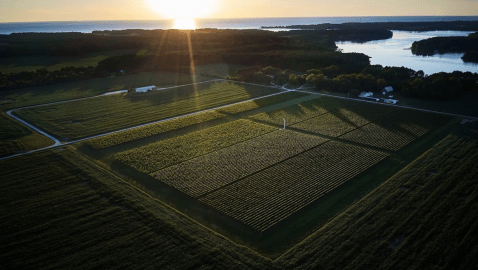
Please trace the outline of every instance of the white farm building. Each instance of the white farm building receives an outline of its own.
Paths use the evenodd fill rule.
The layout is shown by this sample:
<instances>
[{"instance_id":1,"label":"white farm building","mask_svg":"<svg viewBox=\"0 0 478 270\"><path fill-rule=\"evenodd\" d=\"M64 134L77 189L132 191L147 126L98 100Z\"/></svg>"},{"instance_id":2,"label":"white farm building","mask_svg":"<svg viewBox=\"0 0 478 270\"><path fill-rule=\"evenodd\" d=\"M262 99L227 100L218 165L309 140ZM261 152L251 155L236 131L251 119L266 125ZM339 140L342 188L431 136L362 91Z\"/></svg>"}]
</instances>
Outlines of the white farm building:
<instances>
[{"instance_id":1,"label":"white farm building","mask_svg":"<svg viewBox=\"0 0 478 270\"><path fill-rule=\"evenodd\" d=\"M137 88L135 90L136 93L145 92L152 91L157 89L155 85L150 85L152 86L148 86Z\"/></svg>"},{"instance_id":2,"label":"white farm building","mask_svg":"<svg viewBox=\"0 0 478 270\"><path fill-rule=\"evenodd\" d=\"M359 95L359 97L365 98L367 97L371 97L373 96L373 92L361 92Z\"/></svg>"},{"instance_id":3,"label":"white farm building","mask_svg":"<svg viewBox=\"0 0 478 270\"><path fill-rule=\"evenodd\" d=\"M382 94L385 95L391 92L393 92L393 88L390 86L385 87L382 91Z\"/></svg>"}]
</instances>

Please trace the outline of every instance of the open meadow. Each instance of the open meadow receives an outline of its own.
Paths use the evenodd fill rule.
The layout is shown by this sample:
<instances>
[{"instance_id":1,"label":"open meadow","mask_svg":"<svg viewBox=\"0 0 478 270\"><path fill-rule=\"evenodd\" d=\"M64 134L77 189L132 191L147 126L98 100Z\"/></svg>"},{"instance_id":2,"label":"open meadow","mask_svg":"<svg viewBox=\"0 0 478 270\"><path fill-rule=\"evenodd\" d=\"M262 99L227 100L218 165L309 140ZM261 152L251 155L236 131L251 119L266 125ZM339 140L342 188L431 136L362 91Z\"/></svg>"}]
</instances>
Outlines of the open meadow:
<instances>
[{"instance_id":1,"label":"open meadow","mask_svg":"<svg viewBox=\"0 0 478 270\"><path fill-rule=\"evenodd\" d=\"M93 98L16 110L14 113L21 118L33 123L42 129L64 141L69 141L156 121L225 105L281 92L276 89L267 88L258 86L219 81L213 81L169 88L143 93L137 93L117 94Z\"/></svg>"},{"instance_id":2,"label":"open meadow","mask_svg":"<svg viewBox=\"0 0 478 270\"><path fill-rule=\"evenodd\" d=\"M53 141L21 124L11 118L2 112L0 112L0 157L11 155L20 152L33 150L42 148L47 147L53 144Z\"/></svg>"},{"instance_id":3,"label":"open meadow","mask_svg":"<svg viewBox=\"0 0 478 270\"><path fill-rule=\"evenodd\" d=\"M7 110L17 108L67 100L89 97L103 94L107 92L122 90L127 90L132 88L153 85L164 87L187 84L209 80L212 79L210 77L198 76L194 76L184 73L162 72L151 72L145 73L132 74L72 82L9 90L3 90L0 94L0 109Z\"/></svg>"},{"instance_id":4,"label":"open meadow","mask_svg":"<svg viewBox=\"0 0 478 270\"><path fill-rule=\"evenodd\" d=\"M6 268L78 268L251 269L353 269L362 268L385 269L406 268L419 269L431 265L441 268L468 269L476 264L477 256L463 255L460 248L478 256L475 233L478 229L476 215L470 215L478 202L475 182L478 135L476 123L460 124L460 117L387 105L225 81L214 81L144 93L125 93L15 110L14 114L57 138L68 141L111 132L102 136L0 161L3 180L0 184L1 212L0 260ZM2 114L0 120L9 124L2 128L0 135L22 137L33 132ZM53 252L41 252L48 246ZM117 132L121 129L146 124Z\"/></svg>"},{"instance_id":5,"label":"open meadow","mask_svg":"<svg viewBox=\"0 0 478 270\"><path fill-rule=\"evenodd\" d=\"M90 67L88 66L96 67L100 61L112 56L127 54L134 54L138 53L138 49L128 49L126 50L117 50L93 53L81 56L73 57L50 56L44 55L27 56L5 57L0 58L0 72L5 74L10 73L17 73L27 71L35 71L39 69L45 68L50 71L58 70L62 68L71 67Z\"/></svg>"}]
</instances>

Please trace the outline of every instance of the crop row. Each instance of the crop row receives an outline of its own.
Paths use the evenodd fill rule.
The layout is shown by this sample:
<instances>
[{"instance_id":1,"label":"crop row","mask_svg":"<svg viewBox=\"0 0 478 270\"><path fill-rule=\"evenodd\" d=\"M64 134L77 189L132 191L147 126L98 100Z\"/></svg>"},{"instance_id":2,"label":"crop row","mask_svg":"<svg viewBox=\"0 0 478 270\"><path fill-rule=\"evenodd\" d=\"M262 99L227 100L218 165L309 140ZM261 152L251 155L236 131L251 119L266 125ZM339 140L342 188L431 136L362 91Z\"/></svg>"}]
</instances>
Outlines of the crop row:
<instances>
[{"instance_id":1,"label":"crop row","mask_svg":"<svg viewBox=\"0 0 478 270\"><path fill-rule=\"evenodd\" d=\"M309 95L304 93L298 92L286 92L281 94L255 100L232 105L218 109L218 111L230 114L236 114L242 112L248 111L254 109L260 108L271 105L302 97Z\"/></svg>"},{"instance_id":2,"label":"crop row","mask_svg":"<svg viewBox=\"0 0 478 270\"><path fill-rule=\"evenodd\" d=\"M114 158L133 167L139 171L146 173L150 173L158 171L166 167L230 146L249 139L255 137L274 131L276 128L243 119L223 124L169 139L153 143L137 148L115 154Z\"/></svg>"},{"instance_id":3,"label":"crop row","mask_svg":"<svg viewBox=\"0 0 478 270\"><path fill-rule=\"evenodd\" d=\"M282 102L284 101L301 97L308 94L306 94L295 92L285 92L285 93L263 98L253 101L248 101L231 105L215 110L201 112L176 118L153 124L119 132L88 140L86 143L96 149L101 149L132 141L140 139L181 128L200 123L220 118L227 117L222 112L233 114Z\"/></svg>"},{"instance_id":4,"label":"crop row","mask_svg":"<svg viewBox=\"0 0 478 270\"><path fill-rule=\"evenodd\" d=\"M210 154L206 155L172 166L151 174L155 178L193 197L197 197L272 165L327 141L327 140L314 136L303 134L288 130L279 130L220 150Z\"/></svg>"},{"instance_id":5,"label":"crop row","mask_svg":"<svg viewBox=\"0 0 478 270\"><path fill-rule=\"evenodd\" d=\"M22 124L21 124L9 117L4 113L0 111L0 140L14 139L23 136L27 135L32 133L27 127Z\"/></svg>"},{"instance_id":6,"label":"crop row","mask_svg":"<svg viewBox=\"0 0 478 270\"><path fill-rule=\"evenodd\" d=\"M89 140L85 143L96 149L101 149L132 141L156 135L162 133L174 130L199 123L205 122L211 120L225 117L226 115L220 113L215 110L210 110L172 119L157 123L123 131L106 135Z\"/></svg>"},{"instance_id":7,"label":"crop row","mask_svg":"<svg viewBox=\"0 0 478 270\"><path fill-rule=\"evenodd\" d=\"M260 113L251 116L251 119L262 121L273 124L279 125L283 125L283 119L286 119L286 124L288 125L292 124L314 117L322 114L327 113L327 109L325 109L319 101L323 98L319 98L317 99L311 100L296 104L283 108L277 109L272 111Z\"/></svg>"},{"instance_id":8,"label":"crop row","mask_svg":"<svg viewBox=\"0 0 478 270\"><path fill-rule=\"evenodd\" d=\"M372 104L359 103L357 102L343 101L342 108L331 110L327 113L292 125L292 127L318 134L336 137L360 127L378 118L383 117L393 111L393 108L386 106L379 106Z\"/></svg>"},{"instance_id":9,"label":"crop row","mask_svg":"<svg viewBox=\"0 0 478 270\"><path fill-rule=\"evenodd\" d=\"M279 125L283 124L283 119L286 119L286 125L291 125L319 116L331 111L338 117L345 121L358 126L373 121L393 112L395 108L388 106L377 104L360 102L351 100L328 97L321 97L316 99L310 100L268 112L260 113L250 117L253 119Z\"/></svg>"},{"instance_id":10,"label":"crop row","mask_svg":"<svg viewBox=\"0 0 478 270\"><path fill-rule=\"evenodd\" d=\"M405 146L434 128L440 125L449 118L445 116L431 113L401 109L395 112L393 116L383 118L373 123L368 124L341 137L341 138L352 141L372 146L394 151L398 150Z\"/></svg>"},{"instance_id":11,"label":"crop row","mask_svg":"<svg viewBox=\"0 0 478 270\"><path fill-rule=\"evenodd\" d=\"M198 87L208 88L195 91L190 89L191 95L178 94L176 98L176 89L155 91L148 93L140 93L123 95L119 94L64 103L48 105L19 110L14 113L63 140L69 140L81 138L168 118L224 105L278 92L275 90L257 86L241 85L228 82L198 84Z\"/></svg>"},{"instance_id":12,"label":"crop row","mask_svg":"<svg viewBox=\"0 0 478 270\"><path fill-rule=\"evenodd\" d=\"M298 156L292 158L228 186L211 193L198 200L253 228L258 231L264 231L280 221L314 201L372 166L387 156L388 154L337 142L328 142Z\"/></svg>"},{"instance_id":13,"label":"crop row","mask_svg":"<svg viewBox=\"0 0 478 270\"><path fill-rule=\"evenodd\" d=\"M336 137L341 135L358 127L356 124L348 119L341 118L341 115L337 115L336 112L340 112L337 110L330 112L299 123L292 125L292 127L303 130L323 135L331 136Z\"/></svg>"}]
</instances>

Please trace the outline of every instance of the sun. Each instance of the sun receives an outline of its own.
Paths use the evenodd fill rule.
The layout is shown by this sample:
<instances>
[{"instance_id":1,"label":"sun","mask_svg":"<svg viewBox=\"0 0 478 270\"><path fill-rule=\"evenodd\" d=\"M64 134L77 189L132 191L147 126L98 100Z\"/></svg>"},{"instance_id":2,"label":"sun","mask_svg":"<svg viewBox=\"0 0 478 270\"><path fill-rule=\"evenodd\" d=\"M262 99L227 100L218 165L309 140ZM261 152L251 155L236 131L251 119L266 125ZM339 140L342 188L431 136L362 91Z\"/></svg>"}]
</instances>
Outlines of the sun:
<instances>
[{"instance_id":1,"label":"sun","mask_svg":"<svg viewBox=\"0 0 478 270\"><path fill-rule=\"evenodd\" d=\"M173 29L186 30L195 30L196 28L195 23L193 19L175 19Z\"/></svg>"},{"instance_id":2,"label":"sun","mask_svg":"<svg viewBox=\"0 0 478 270\"><path fill-rule=\"evenodd\" d=\"M216 5L216 0L147 0L152 9L165 17L172 19L189 19L200 18L209 15L215 9Z\"/></svg>"}]
</instances>

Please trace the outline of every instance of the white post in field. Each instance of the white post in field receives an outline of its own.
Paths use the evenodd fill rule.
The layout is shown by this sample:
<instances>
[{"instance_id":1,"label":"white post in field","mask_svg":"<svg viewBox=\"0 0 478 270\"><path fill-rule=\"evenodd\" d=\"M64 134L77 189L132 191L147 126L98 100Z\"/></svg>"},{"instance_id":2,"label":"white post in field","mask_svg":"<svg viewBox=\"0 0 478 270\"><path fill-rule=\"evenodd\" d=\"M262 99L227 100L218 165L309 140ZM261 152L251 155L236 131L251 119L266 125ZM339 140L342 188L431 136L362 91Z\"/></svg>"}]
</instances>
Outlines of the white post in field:
<instances>
[{"instance_id":1,"label":"white post in field","mask_svg":"<svg viewBox=\"0 0 478 270\"><path fill-rule=\"evenodd\" d=\"M284 122L284 131L286 128L286 122L285 118L283 118Z\"/></svg>"}]
</instances>

